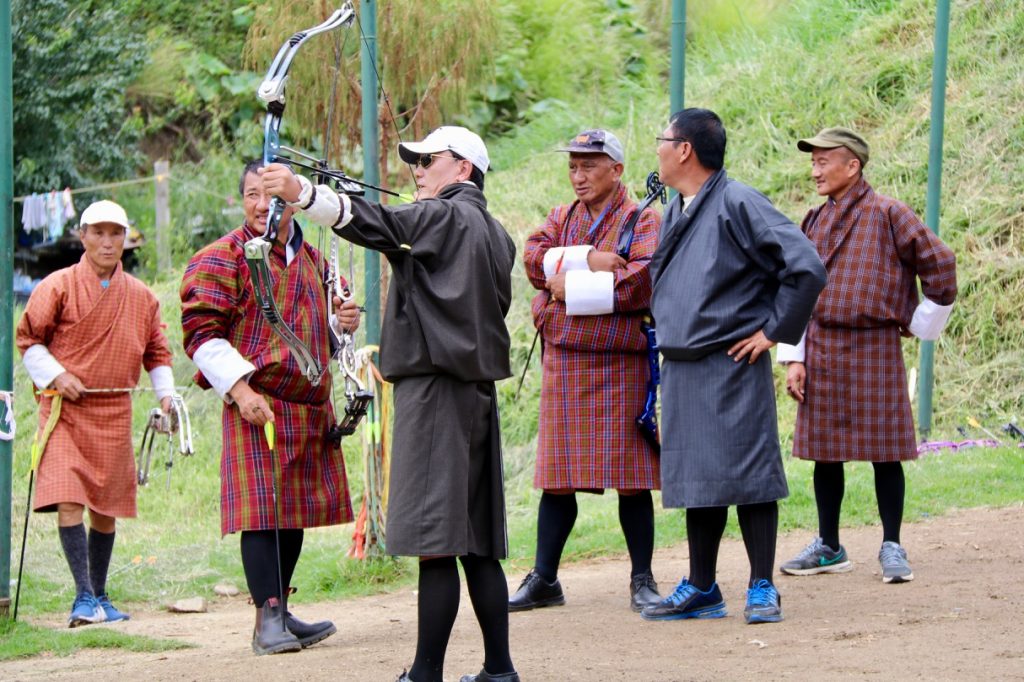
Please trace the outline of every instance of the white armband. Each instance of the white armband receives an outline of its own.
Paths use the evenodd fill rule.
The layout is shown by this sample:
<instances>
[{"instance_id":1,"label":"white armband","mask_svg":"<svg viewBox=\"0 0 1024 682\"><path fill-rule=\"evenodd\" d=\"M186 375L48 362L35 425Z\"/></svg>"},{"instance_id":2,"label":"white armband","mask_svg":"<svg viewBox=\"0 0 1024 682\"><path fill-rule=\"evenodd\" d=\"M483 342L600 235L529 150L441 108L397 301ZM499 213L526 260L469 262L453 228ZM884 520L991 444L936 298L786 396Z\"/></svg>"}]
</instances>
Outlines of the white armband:
<instances>
[{"instance_id":1,"label":"white armband","mask_svg":"<svg viewBox=\"0 0 1024 682\"><path fill-rule=\"evenodd\" d=\"M290 206L296 207L313 222L322 226L336 228L344 227L352 220L351 201L347 195L341 194L325 185L318 185L314 187L311 181L302 176L296 176L302 187L299 197L295 202L288 202Z\"/></svg>"},{"instance_id":2,"label":"white armband","mask_svg":"<svg viewBox=\"0 0 1024 682\"><path fill-rule=\"evenodd\" d=\"M230 404L233 400L228 392L239 379L246 379L256 370L255 366L247 360L225 339L217 338L203 343L195 352L192 359L217 394L226 402Z\"/></svg>"},{"instance_id":3,"label":"white armband","mask_svg":"<svg viewBox=\"0 0 1024 682\"><path fill-rule=\"evenodd\" d=\"M165 365L155 367L149 371L150 380L155 394L158 401L165 397L171 396L175 391L173 372L170 366Z\"/></svg>"},{"instance_id":4,"label":"white armband","mask_svg":"<svg viewBox=\"0 0 1024 682\"><path fill-rule=\"evenodd\" d=\"M566 273L565 286L566 315L601 315L614 313L614 274L606 271L594 272L587 270L574 270Z\"/></svg>"},{"instance_id":5,"label":"white armband","mask_svg":"<svg viewBox=\"0 0 1024 682\"><path fill-rule=\"evenodd\" d=\"M939 337L947 322L952 310L952 305L940 305L925 297L914 311L909 330L915 336L923 340L935 340Z\"/></svg>"},{"instance_id":6,"label":"white armband","mask_svg":"<svg viewBox=\"0 0 1024 682\"><path fill-rule=\"evenodd\" d=\"M587 261L587 257L590 251L594 250L593 245L579 245L566 247L555 247L548 250L545 254L543 264L545 277L549 278L558 273L564 273L575 270L584 270L589 271L589 265Z\"/></svg>"},{"instance_id":7,"label":"white armband","mask_svg":"<svg viewBox=\"0 0 1024 682\"><path fill-rule=\"evenodd\" d=\"M41 390L49 388L55 378L67 370L62 366L43 344L34 344L27 349L23 356L23 365L36 387Z\"/></svg>"},{"instance_id":8,"label":"white armband","mask_svg":"<svg viewBox=\"0 0 1024 682\"><path fill-rule=\"evenodd\" d=\"M776 359L779 364L786 365L792 362L804 363L805 359L805 348L806 332L797 344L793 345L782 343L777 344L777 348Z\"/></svg>"}]
</instances>

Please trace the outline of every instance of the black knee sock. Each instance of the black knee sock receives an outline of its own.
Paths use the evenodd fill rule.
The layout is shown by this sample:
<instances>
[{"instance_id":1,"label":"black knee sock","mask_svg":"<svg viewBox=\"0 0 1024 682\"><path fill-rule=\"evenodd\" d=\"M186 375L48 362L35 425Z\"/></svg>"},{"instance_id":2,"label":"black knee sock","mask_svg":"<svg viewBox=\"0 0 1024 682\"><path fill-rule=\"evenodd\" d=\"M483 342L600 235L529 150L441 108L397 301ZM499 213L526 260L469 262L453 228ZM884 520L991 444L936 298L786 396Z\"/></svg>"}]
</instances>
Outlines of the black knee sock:
<instances>
[{"instance_id":1,"label":"black knee sock","mask_svg":"<svg viewBox=\"0 0 1024 682\"><path fill-rule=\"evenodd\" d=\"M726 524L728 511L728 507L708 507L704 508L686 508L686 521L690 568L689 582L702 591L707 591L715 583L718 551L720 543Z\"/></svg>"},{"instance_id":2,"label":"black knee sock","mask_svg":"<svg viewBox=\"0 0 1024 682\"><path fill-rule=\"evenodd\" d=\"M445 655L451 631L457 615L460 598L460 581L455 557L443 557L420 561L419 566L417 643L414 663L408 674L416 682L442 682ZM507 590L504 602L507 611Z\"/></svg>"},{"instance_id":3,"label":"black knee sock","mask_svg":"<svg viewBox=\"0 0 1024 682\"><path fill-rule=\"evenodd\" d=\"M548 582L552 582L556 579L562 551L576 520L578 509L575 494L559 495L543 492L539 506L537 532L537 545L534 568L538 574Z\"/></svg>"},{"instance_id":4,"label":"black knee sock","mask_svg":"<svg viewBox=\"0 0 1024 682\"><path fill-rule=\"evenodd\" d=\"M88 555L89 573L93 594L98 597L106 593L106 581L116 533L102 533L91 527L88 534Z\"/></svg>"},{"instance_id":5,"label":"black knee sock","mask_svg":"<svg viewBox=\"0 0 1024 682\"><path fill-rule=\"evenodd\" d=\"M840 517L845 485L843 462L817 462L814 467L813 476L813 483L819 523L819 535L825 545L833 550L838 550L840 546L839 535Z\"/></svg>"},{"instance_id":6,"label":"black knee sock","mask_svg":"<svg viewBox=\"0 0 1024 682\"><path fill-rule=\"evenodd\" d=\"M59 526L59 535L64 553L75 583L77 594L86 593L92 593L92 588L89 578L88 553L88 546L85 528L84 524L80 523L74 526Z\"/></svg>"},{"instance_id":7,"label":"black knee sock","mask_svg":"<svg viewBox=\"0 0 1024 682\"><path fill-rule=\"evenodd\" d=\"M883 527L883 540L900 544L900 535L904 508L905 490L905 477L901 462L873 463L877 504Z\"/></svg>"},{"instance_id":8,"label":"black knee sock","mask_svg":"<svg viewBox=\"0 0 1024 682\"><path fill-rule=\"evenodd\" d=\"M776 501L737 506L737 515L750 565L750 579L749 586L753 586L756 581L762 579L772 582L772 574L775 561L778 520L778 506Z\"/></svg>"},{"instance_id":9,"label":"black knee sock","mask_svg":"<svg viewBox=\"0 0 1024 682\"><path fill-rule=\"evenodd\" d=\"M281 554L283 587L287 591L291 584L292 579L302 548L304 536L303 529L280 529Z\"/></svg>"},{"instance_id":10,"label":"black knee sock","mask_svg":"<svg viewBox=\"0 0 1024 682\"><path fill-rule=\"evenodd\" d=\"M631 577L650 572L654 545L655 530L653 501L650 491L645 490L636 494L627 495L619 494L618 508L620 524L622 528L631 560Z\"/></svg>"},{"instance_id":11,"label":"black knee sock","mask_svg":"<svg viewBox=\"0 0 1024 682\"><path fill-rule=\"evenodd\" d=\"M467 588L483 637L485 654L484 668L488 673L497 674L514 672L509 650L508 590L505 575L500 563L496 559L473 556L462 556L461 561L466 576Z\"/></svg>"},{"instance_id":12,"label":"black knee sock","mask_svg":"<svg viewBox=\"0 0 1024 682\"><path fill-rule=\"evenodd\" d=\"M262 606L266 600L279 595L278 568L274 530L262 530L260 531L242 531L240 543L242 562L248 587L254 604L258 608Z\"/></svg>"}]
</instances>

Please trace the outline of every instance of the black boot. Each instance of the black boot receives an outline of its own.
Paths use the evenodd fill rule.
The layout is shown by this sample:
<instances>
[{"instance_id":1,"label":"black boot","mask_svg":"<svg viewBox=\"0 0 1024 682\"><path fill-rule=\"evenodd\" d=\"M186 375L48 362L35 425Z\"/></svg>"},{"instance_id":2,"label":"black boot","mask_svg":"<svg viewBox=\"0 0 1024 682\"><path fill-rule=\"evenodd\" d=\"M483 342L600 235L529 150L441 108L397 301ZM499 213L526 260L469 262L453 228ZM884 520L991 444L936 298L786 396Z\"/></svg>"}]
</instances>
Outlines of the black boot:
<instances>
[{"instance_id":1,"label":"black boot","mask_svg":"<svg viewBox=\"0 0 1024 682\"><path fill-rule=\"evenodd\" d=\"M336 626L331 621L327 620L311 623L307 623L297 619L288 611L285 620L287 631L297 638L302 648L305 648L320 641L337 632Z\"/></svg>"},{"instance_id":2,"label":"black boot","mask_svg":"<svg viewBox=\"0 0 1024 682\"><path fill-rule=\"evenodd\" d=\"M252 646L255 653L259 655L299 651L302 647L297 637L285 628L285 608L275 596L266 600L262 606L256 609L256 622L253 635Z\"/></svg>"},{"instance_id":3,"label":"black boot","mask_svg":"<svg viewBox=\"0 0 1024 682\"><path fill-rule=\"evenodd\" d=\"M285 623L287 630L297 638L303 649L322 640L337 632L335 625L329 620L307 623L296 618L292 614L288 606L288 597L298 589L290 586L285 592Z\"/></svg>"}]
</instances>

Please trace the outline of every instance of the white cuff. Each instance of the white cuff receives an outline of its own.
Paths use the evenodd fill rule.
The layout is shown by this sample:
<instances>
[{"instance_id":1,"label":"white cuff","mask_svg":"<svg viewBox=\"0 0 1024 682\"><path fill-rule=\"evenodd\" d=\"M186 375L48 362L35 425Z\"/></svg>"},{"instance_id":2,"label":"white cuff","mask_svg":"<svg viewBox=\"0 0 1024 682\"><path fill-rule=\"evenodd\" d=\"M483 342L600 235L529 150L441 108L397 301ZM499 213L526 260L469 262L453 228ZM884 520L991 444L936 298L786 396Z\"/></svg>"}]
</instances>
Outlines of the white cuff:
<instances>
[{"instance_id":1,"label":"white cuff","mask_svg":"<svg viewBox=\"0 0 1024 682\"><path fill-rule=\"evenodd\" d=\"M298 200L288 204L300 209L312 222L325 227L337 228L344 227L352 220L351 202L347 195L341 194L325 185L318 185L314 188L310 180L302 176L296 176L302 186Z\"/></svg>"},{"instance_id":2,"label":"white cuff","mask_svg":"<svg viewBox=\"0 0 1024 682\"><path fill-rule=\"evenodd\" d=\"M917 337L923 340L935 340L939 337L947 322L952 310L952 305L939 305L925 297L915 310L908 330Z\"/></svg>"},{"instance_id":3,"label":"white cuff","mask_svg":"<svg viewBox=\"0 0 1024 682\"><path fill-rule=\"evenodd\" d=\"M23 365L36 387L41 390L48 388L55 378L66 371L63 367L49 351L45 345L36 344L29 347L23 355Z\"/></svg>"},{"instance_id":4,"label":"white cuff","mask_svg":"<svg viewBox=\"0 0 1024 682\"><path fill-rule=\"evenodd\" d=\"M543 264L545 277L549 278L558 273L565 273L572 270L584 270L589 271L587 257L590 251L594 250L593 245L579 245L566 247L555 247L548 250L545 254Z\"/></svg>"},{"instance_id":5,"label":"white cuff","mask_svg":"<svg viewBox=\"0 0 1024 682\"><path fill-rule=\"evenodd\" d=\"M806 334L805 332L796 346L782 343L777 344L777 348L776 359L779 364L786 365L792 362L804 363L805 359L805 346Z\"/></svg>"},{"instance_id":6,"label":"white cuff","mask_svg":"<svg viewBox=\"0 0 1024 682\"><path fill-rule=\"evenodd\" d=\"M247 379L249 375L255 371L255 366L247 360L225 339L217 338L203 343L193 354L193 361L218 395L229 404L233 401L228 392L239 379Z\"/></svg>"},{"instance_id":7,"label":"white cuff","mask_svg":"<svg viewBox=\"0 0 1024 682\"><path fill-rule=\"evenodd\" d=\"M614 274L606 271L597 272L574 270L566 274L565 285L566 315L602 315L614 312Z\"/></svg>"},{"instance_id":8,"label":"white cuff","mask_svg":"<svg viewBox=\"0 0 1024 682\"><path fill-rule=\"evenodd\" d=\"M158 366L149 371L151 383L158 401L175 393L174 378L171 366Z\"/></svg>"}]
</instances>

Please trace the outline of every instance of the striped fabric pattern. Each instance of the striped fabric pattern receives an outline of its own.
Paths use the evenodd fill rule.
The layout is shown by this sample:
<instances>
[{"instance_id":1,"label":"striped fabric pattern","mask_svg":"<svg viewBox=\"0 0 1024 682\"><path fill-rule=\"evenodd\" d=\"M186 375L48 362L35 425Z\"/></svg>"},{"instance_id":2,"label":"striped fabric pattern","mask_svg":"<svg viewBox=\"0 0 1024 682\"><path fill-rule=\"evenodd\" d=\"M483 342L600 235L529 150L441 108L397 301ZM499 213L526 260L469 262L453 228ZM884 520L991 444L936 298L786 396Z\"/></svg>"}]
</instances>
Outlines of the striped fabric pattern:
<instances>
[{"instance_id":1,"label":"striped fabric pattern","mask_svg":"<svg viewBox=\"0 0 1024 682\"><path fill-rule=\"evenodd\" d=\"M171 366L172 356L161 326L158 300L142 282L123 272L119 264L105 290L84 256L80 263L49 275L34 291L16 330L17 346L22 353L33 344L44 344L65 369L79 378L87 388L120 388L136 386L142 367ZM77 401L63 401L60 418L45 448L38 471L34 507L38 511L53 511L58 502L73 502L114 518L136 516L136 480L131 428L131 397L127 394L88 394ZM51 398L41 398L39 429L44 425L50 414Z\"/></svg>"},{"instance_id":2,"label":"striped fabric pattern","mask_svg":"<svg viewBox=\"0 0 1024 682\"><path fill-rule=\"evenodd\" d=\"M827 462L852 461L890 462L916 459L915 436L900 335L908 327L918 301L917 282L919 277L923 296L942 305L952 304L957 293L955 255L905 204L875 193L863 178L837 202L830 202L809 212L801 228L812 239L828 271L828 284L819 298L806 335L806 401L798 407L793 453L798 458Z\"/></svg>"},{"instance_id":3,"label":"striped fabric pattern","mask_svg":"<svg viewBox=\"0 0 1024 682\"><path fill-rule=\"evenodd\" d=\"M326 432L334 420L329 374L315 387L304 377L284 344L263 318L253 294L243 250L244 242L258 235L245 225L199 251L187 266L181 289L184 347L190 358L201 344L214 338L224 338L257 368L248 383L267 398L275 414L279 478L280 522L281 528L304 528L349 522L353 518L342 453L325 441ZM222 418L224 434L221 473L222 533L273 528L272 459L261 428L244 421L235 404L225 405ZM319 264L323 262L316 250L304 242L292 262L286 266L283 246L275 243L268 263L275 286L275 299L285 322L326 366L329 355L327 300ZM208 389L209 383L198 373L196 382Z\"/></svg>"},{"instance_id":4,"label":"striped fabric pattern","mask_svg":"<svg viewBox=\"0 0 1024 682\"><path fill-rule=\"evenodd\" d=\"M627 267L615 273L615 314L595 316L566 316L564 301L548 302L543 267L544 254L551 248L591 243L597 250L614 252L621 227L638 205L629 198L624 184L619 186L605 220L589 241L586 235L594 221L584 205L562 205L551 210L544 225L527 240L524 257L527 274L534 287L540 290L533 302L534 321L544 337L543 367L538 446L534 485L543 489L656 489L660 487L659 460L642 437L633 420L643 410L647 378L646 341L641 328L642 314L649 307L651 288L648 266L657 242L660 219L655 210L647 209L637 223Z\"/></svg>"}]
</instances>

